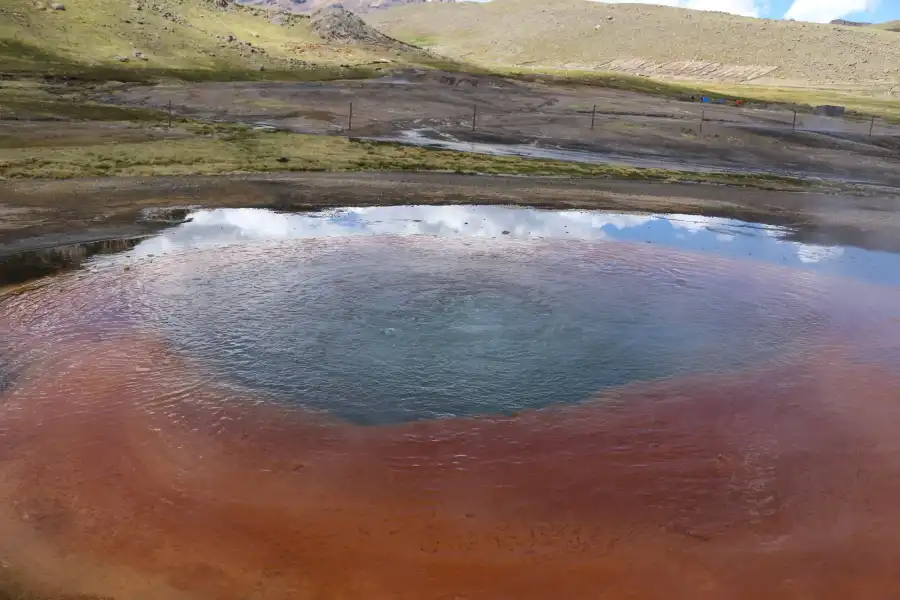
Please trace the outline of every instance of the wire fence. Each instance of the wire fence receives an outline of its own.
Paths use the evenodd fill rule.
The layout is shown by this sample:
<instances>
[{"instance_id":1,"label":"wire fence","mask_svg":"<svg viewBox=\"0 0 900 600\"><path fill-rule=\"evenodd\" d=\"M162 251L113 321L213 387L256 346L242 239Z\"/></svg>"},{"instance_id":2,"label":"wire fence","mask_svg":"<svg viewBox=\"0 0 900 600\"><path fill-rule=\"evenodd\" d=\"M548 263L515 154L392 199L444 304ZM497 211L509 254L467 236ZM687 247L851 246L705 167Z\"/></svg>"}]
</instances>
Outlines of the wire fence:
<instances>
[{"instance_id":1,"label":"wire fence","mask_svg":"<svg viewBox=\"0 0 900 600\"><path fill-rule=\"evenodd\" d=\"M407 105L392 110L369 99L350 99L342 108L333 102L306 104L289 109L269 110L239 103L213 110L169 100L154 106L163 113L163 121L170 129L182 118L245 123L262 127L268 126L303 133L355 134L369 130L394 131L426 126L517 134L547 135L592 132L598 134L620 125L663 130L667 127L703 138L722 129L768 132L821 134L852 139L900 137L900 125L876 116L828 116L787 109L677 102L671 109L636 106L634 110L623 110L621 106L611 109L600 103L584 106L542 107L518 110L501 110L489 103L473 102L469 105L451 104L433 104L419 108ZM0 102L0 121L47 120L28 116L5 107Z\"/></svg>"},{"instance_id":2,"label":"wire fence","mask_svg":"<svg viewBox=\"0 0 900 600\"><path fill-rule=\"evenodd\" d=\"M596 132L612 122L620 121L652 127L668 124L685 128L700 136L713 132L716 126L750 130L821 134L852 137L900 137L900 126L888 120L873 116L855 116L836 117L789 110L742 108L698 108L693 115L687 111L671 112L655 112L604 110L597 104L588 109L527 111L500 111L476 104L467 109L460 109L442 114L428 113L398 115L393 118L366 115L365 106L350 102L346 112L335 113L330 129L349 132L369 127L401 128L415 123L429 123L444 124L473 131L509 127L516 128L546 125L555 125Z\"/></svg>"}]
</instances>

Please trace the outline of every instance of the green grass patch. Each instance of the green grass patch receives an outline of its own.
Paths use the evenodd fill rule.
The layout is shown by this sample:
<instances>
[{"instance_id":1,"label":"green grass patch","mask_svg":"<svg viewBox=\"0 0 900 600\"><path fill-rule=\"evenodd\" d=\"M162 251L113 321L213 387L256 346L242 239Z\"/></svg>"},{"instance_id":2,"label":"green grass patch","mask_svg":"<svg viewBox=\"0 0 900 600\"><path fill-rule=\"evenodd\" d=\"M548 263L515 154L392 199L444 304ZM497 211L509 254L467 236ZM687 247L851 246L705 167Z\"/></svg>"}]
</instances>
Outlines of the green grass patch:
<instances>
[{"instance_id":1,"label":"green grass patch","mask_svg":"<svg viewBox=\"0 0 900 600\"><path fill-rule=\"evenodd\" d=\"M327 43L312 32L308 18L293 17L273 24L272 13L235 4L226 10L217 10L212 1L199 0L159 3L148 0L65 0L66 11L49 10L49 0L0 0L0 75L37 76L92 81L150 82L168 78L189 81L313 81L367 78L382 72L376 70L378 61L389 59L396 68L415 66L441 68L460 64L413 48L377 48L360 45Z\"/></svg>"},{"instance_id":2,"label":"green grass patch","mask_svg":"<svg viewBox=\"0 0 900 600\"><path fill-rule=\"evenodd\" d=\"M731 96L750 95L762 101L784 104L808 109L820 105L836 105L845 106L851 114L862 116L875 116L894 121L900 121L900 98L893 98L885 95L867 94L863 90L850 93L842 90L813 88L792 88L772 86L763 86L748 84L709 84L712 93L725 94Z\"/></svg>"},{"instance_id":3,"label":"green grass patch","mask_svg":"<svg viewBox=\"0 0 900 600\"><path fill-rule=\"evenodd\" d=\"M594 165L548 160L493 156L366 141L355 141L340 137L279 133L264 133L237 126L194 124L192 137L137 142L69 147L15 148L0 149L0 177L9 179L28 178L60 179L82 177L170 175L191 175L291 171L443 171L447 172L579 177L664 181L695 181L775 188L795 188L804 185L800 180L776 176L700 174L612 165Z\"/></svg>"},{"instance_id":4,"label":"green grass patch","mask_svg":"<svg viewBox=\"0 0 900 600\"><path fill-rule=\"evenodd\" d=\"M285 68L278 65L265 67L261 70L223 64L197 68L162 67L137 61L108 64L87 64L70 59L61 54L50 52L35 45L19 41L0 39L0 73L5 74L7 79L28 78L40 78L46 81L62 80L67 81L98 82L117 81L131 83L151 83L162 80L176 80L192 82L219 81L325 81L343 79L363 79L375 77L380 74L373 65L312 65L302 68ZM434 63L441 63L436 57Z\"/></svg>"},{"instance_id":5,"label":"green grass patch","mask_svg":"<svg viewBox=\"0 0 900 600\"><path fill-rule=\"evenodd\" d=\"M0 58L1 64L6 63L13 63L17 62L23 65L38 64L46 65L51 64L60 60L59 56L35 45L26 43L15 39L0 39Z\"/></svg>"},{"instance_id":6,"label":"green grass patch","mask_svg":"<svg viewBox=\"0 0 900 600\"><path fill-rule=\"evenodd\" d=\"M438 40L435 36L419 35L412 36L401 36L405 41L405 42L418 47L429 47L437 45Z\"/></svg>"},{"instance_id":7,"label":"green grass patch","mask_svg":"<svg viewBox=\"0 0 900 600\"><path fill-rule=\"evenodd\" d=\"M124 107L88 102L82 99L79 94L64 90L60 91L32 81L18 81L14 82L0 82L0 121L12 119L55 119L100 121L158 122L164 118L164 114L159 111L148 109Z\"/></svg>"},{"instance_id":8,"label":"green grass patch","mask_svg":"<svg viewBox=\"0 0 900 600\"><path fill-rule=\"evenodd\" d=\"M672 83L651 78L610 72L601 72L577 70L559 70L543 69L539 71L518 68L496 68L495 72L501 75L527 81L562 84L586 85L674 98L684 100L688 99L692 96L707 96L723 97L728 100L749 99L745 97L726 94L716 93L711 90L684 84Z\"/></svg>"}]
</instances>

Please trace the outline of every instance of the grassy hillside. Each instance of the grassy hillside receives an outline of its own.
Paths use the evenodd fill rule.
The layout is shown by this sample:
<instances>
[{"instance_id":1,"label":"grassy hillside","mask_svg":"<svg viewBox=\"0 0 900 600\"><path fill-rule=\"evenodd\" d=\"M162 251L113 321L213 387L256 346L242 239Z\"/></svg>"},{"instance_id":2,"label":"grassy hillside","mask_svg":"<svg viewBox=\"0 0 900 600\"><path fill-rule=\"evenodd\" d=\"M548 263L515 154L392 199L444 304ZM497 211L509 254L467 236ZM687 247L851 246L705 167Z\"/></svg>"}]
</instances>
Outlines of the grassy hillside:
<instances>
[{"instance_id":1,"label":"grassy hillside","mask_svg":"<svg viewBox=\"0 0 900 600\"><path fill-rule=\"evenodd\" d=\"M900 82L900 37L894 32L872 28L746 18L727 14L638 4L608 4L578 0L495 0L488 3L441 4L431 3L398 7L365 15L366 21L393 37L429 47L442 54L486 65L536 69L573 69L615 71L655 77L736 82L760 81L851 82Z\"/></svg>"},{"instance_id":2,"label":"grassy hillside","mask_svg":"<svg viewBox=\"0 0 900 600\"><path fill-rule=\"evenodd\" d=\"M274 16L264 11L230 3L222 9L214 0L63 0L64 10L55 10L44 0L0 0L0 72L48 72L60 74L82 73L113 77L170 74L211 77L262 78L290 73L299 78L323 78L335 76L351 76L382 63L417 64L430 59L423 54L392 47L329 43L314 34L307 16Z\"/></svg>"}]
</instances>

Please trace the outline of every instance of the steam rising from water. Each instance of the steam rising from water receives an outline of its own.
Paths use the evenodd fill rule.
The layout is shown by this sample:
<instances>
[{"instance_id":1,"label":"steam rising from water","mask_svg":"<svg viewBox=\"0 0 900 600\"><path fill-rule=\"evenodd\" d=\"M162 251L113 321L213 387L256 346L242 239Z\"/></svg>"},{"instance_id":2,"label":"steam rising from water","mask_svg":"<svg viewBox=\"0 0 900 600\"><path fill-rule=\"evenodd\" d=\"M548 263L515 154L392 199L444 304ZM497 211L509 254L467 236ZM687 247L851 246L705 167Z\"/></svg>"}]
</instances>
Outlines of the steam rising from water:
<instances>
[{"instance_id":1,"label":"steam rising from water","mask_svg":"<svg viewBox=\"0 0 900 600\"><path fill-rule=\"evenodd\" d=\"M13 378L0 397L0 558L34 585L119 598L464 598L633 597L670 600L893 597L900 586L896 549L900 544L900 442L897 295L888 257L847 248L841 253L783 241L778 230L718 219L545 212L486 207L341 210L313 216L212 210L124 254L0 303L1 354Z\"/></svg>"},{"instance_id":2,"label":"steam rising from water","mask_svg":"<svg viewBox=\"0 0 900 600\"><path fill-rule=\"evenodd\" d=\"M188 264L176 255L140 269L141 318L182 353L201 361L215 380L241 385L279 400L361 423L381 423L481 413L506 413L563 402L581 402L609 387L687 373L716 372L748 366L792 352L820 334L826 321L807 292L788 279L780 290L755 284L756 274L711 264L705 277L698 279L696 260L688 255L664 264L656 263L658 253L639 246L596 245L575 241L543 241L370 237L359 236L196 251Z\"/></svg>"}]
</instances>

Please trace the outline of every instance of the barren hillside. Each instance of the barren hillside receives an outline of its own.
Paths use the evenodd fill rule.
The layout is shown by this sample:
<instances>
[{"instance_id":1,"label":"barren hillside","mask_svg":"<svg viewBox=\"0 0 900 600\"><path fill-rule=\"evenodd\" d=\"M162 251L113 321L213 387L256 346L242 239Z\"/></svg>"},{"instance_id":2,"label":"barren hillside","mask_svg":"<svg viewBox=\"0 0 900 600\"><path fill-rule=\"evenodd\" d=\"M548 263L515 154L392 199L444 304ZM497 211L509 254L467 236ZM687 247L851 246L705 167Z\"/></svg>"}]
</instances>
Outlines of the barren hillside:
<instances>
[{"instance_id":1,"label":"barren hillside","mask_svg":"<svg viewBox=\"0 0 900 600\"><path fill-rule=\"evenodd\" d=\"M900 36L895 32L873 28L747 18L719 13L637 4L606 4L581 0L496 0L487 3L425 4L398 7L365 15L366 20L387 34L418 45L425 45L439 53L491 66L617 71L668 78L770 83L778 81L833 83L874 82L900 82Z\"/></svg>"},{"instance_id":2,"label":"barren hillside","mask_svg":"<svg viewBox=\"0 0 900 600\"><path fill-rule=\"evenodd\" d=\"M441 2L452 2L456 0L240 0L241 4L295 13L310 13L322 8L338 5L348 10L358 13L362 13L380 9L409 4L434 1Z\"/></svg>"}]
</instances>

